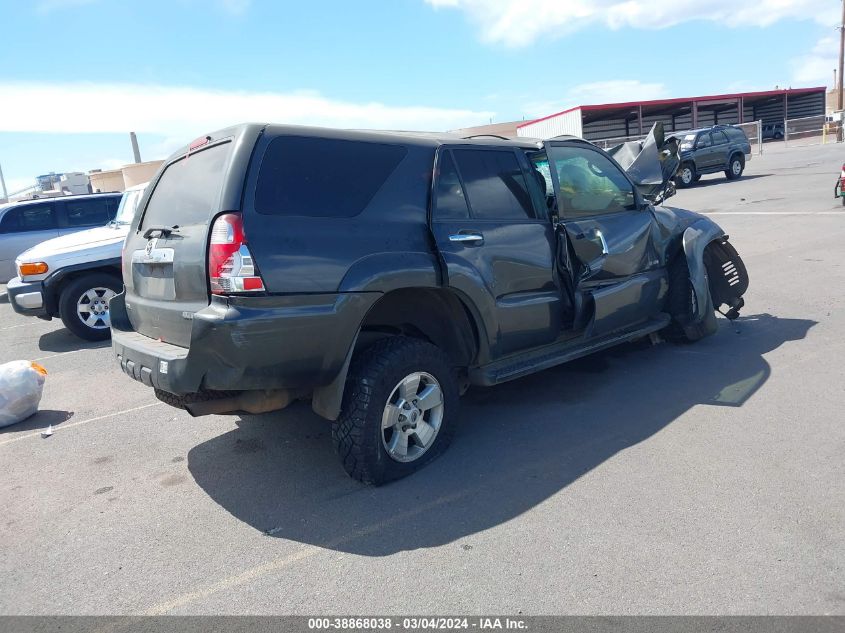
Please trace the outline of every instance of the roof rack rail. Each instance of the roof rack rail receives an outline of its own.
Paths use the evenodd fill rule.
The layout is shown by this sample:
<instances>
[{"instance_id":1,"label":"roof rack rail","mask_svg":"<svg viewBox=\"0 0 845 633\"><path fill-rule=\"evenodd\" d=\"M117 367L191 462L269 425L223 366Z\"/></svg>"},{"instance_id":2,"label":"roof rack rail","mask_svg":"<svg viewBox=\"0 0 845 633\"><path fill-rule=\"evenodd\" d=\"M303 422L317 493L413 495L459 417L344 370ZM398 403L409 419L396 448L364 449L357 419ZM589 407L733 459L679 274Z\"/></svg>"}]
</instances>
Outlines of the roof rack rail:
<instances>
[{"instance_id":1,"label":"roof rack rail","mask_svg":"<svg viewBox=\"0 0 845 633\"><path fill-rule=\"evenodd\" d=\"M478 134L476 135L472 135L463 137L461 138L465 140L479 138L494 138L502 140L512 140L512 139L502 136L494 134Z\"/></svg>"}]
</instances>

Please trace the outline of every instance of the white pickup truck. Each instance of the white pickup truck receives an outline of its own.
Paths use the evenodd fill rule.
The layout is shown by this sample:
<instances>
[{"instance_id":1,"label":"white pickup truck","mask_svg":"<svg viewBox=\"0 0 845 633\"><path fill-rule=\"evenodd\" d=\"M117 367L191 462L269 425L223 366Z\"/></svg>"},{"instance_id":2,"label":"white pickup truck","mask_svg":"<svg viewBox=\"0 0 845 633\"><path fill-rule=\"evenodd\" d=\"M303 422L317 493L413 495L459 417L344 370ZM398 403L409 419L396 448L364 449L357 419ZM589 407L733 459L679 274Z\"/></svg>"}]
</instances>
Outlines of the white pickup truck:
<instances>
[{"instance_id":1,"label":"white pickup truck","mask_svg":"<svg viewBox=\"0 0 845 633\"><path fill-rule=\"evenodd\" d=\"M115 219L107 225L44 241L22 253L15 260L18 276L9 281L7 288L10 302L15 312L48 320L59 316L67 329L83 339L95 341L108 339L110 333L108 300L123 289L120 265L122 245L128 232L132 219L148 182L127 189L123 194Z\"/></svg>"}]
</instances>

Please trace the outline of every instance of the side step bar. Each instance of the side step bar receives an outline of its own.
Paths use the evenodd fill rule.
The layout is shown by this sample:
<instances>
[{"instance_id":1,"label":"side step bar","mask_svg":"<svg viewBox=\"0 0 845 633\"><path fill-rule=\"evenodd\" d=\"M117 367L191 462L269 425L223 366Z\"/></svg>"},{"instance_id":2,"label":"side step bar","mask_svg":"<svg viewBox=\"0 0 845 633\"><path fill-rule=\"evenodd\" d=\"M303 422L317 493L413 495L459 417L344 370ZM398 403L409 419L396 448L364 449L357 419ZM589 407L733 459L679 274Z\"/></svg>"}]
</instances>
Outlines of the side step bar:
<instances>
[{"instance_id":1,"label":"side step bar","mask_svg":"<svg viewBox=\"0 0 845 633\"><path fill-rule=\"evenodd\" d=\"M578 340L554 344L506 358L471 370L469 376L471 384L482 386L491 386L518 378L589 355L595 352L643 337L660 330L669 325L671 319L668 314L663 314L645 323L638 330L619 332L597 339L588 341Z\"/></svg>"}]
</instances>

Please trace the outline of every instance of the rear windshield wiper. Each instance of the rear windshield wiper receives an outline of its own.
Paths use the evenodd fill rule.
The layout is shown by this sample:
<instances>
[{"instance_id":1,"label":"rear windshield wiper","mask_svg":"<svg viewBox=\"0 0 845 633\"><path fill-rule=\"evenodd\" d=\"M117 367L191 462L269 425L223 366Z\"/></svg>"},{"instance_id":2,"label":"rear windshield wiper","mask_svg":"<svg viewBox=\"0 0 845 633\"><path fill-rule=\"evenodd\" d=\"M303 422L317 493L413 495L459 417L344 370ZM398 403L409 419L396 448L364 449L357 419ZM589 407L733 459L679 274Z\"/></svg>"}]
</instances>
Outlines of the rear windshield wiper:
<instances>
[{"instance_id":1,"label":"rear windshield wiper","mask_svg":"<svg viewBox=\"0 0 845 633\"><path fill-rule=\"evenodd\" d=\"M179 228L178 224L171 227L163 226L151 226L144 232L143 237L146 239L150 239L152 237L165 237L169 236L172 232L178 232Z\"/></svg>"}]
</instances>

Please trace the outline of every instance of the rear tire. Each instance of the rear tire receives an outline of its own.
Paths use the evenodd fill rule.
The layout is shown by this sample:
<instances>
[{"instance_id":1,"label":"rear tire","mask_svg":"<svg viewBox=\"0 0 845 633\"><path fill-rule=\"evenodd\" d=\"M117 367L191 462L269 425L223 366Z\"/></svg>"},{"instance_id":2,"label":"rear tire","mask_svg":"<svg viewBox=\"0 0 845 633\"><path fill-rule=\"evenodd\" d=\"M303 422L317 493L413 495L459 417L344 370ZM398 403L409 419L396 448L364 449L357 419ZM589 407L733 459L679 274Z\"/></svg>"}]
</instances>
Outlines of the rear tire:
<instances>
[{"instance_id":1,"label":"rear tire","mask_svg":"<svg viewBox=\"0 0 845 633\"><path fill-rule=\"evenodd\" d=\"M351 477L364 483L378 485L409 475L439 456L450 444L456 428L459 393L457 377L446 355L438 348L427 342L400 336L379 340L354 359L347 380L340 417L332 425L333 443L344 468Z\"/></svg>"},{"instance_id":2,"label":"rear tire","mask_svg":"<svg viewBox=\"0 0 845 633\"><path fill-rule=\"evenodd\" d=\"M65 327L75 335L89 341L101 341L110 338L110 324L108 302L114 295L122 291L122 280L108 273L94 272L70 281L61 292L58 304L60 317Z\"/></svg>"},{"instance_id":3,"label":"rear tire","mask_svg":"<svg viewBox=\"0 0 845 633\"><path fill-rule=\"evenodd\" d=\"M744 156L740 154L734 154L730 159L728 168L725 172L726 177L730 180L734 180L740 178L744 170L745 162Z\"/></svg>"},{"instance_id":4,"label":"rear tire","mask_svg":"<svg viewBox=\"0 0 845 633\"><path fill-rule=\"evenodd\" d=\"M696 300L693 287L689 275L689 270L685 255L682 252L675 256L668 269L669 285L667 304L667 309L672 319L670 325L666 327L663 333L665 338L674 343L690 343L699 339L688 336L684 326L692 321Z\"/></svg>"}]
</instances>

